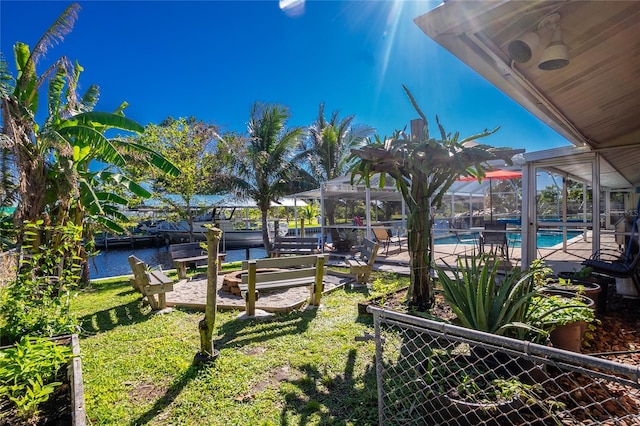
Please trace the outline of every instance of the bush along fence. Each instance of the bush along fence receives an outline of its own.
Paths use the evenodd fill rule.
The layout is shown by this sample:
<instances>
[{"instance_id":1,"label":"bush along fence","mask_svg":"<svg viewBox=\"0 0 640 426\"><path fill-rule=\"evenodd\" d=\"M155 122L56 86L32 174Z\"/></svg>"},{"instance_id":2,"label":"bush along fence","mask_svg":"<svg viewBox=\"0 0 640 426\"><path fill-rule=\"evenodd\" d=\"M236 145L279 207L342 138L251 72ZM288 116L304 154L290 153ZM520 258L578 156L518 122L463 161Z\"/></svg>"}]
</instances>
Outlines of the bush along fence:
<instances>
[{"instance_id":1,"label":"bush along fence","mask_svg":"<svg viewBox=\"0 0 640 426\"><path fill-rule=\"evenodd\" d=\"M453 425L565 425L569 424L632 425L640 424L640 368L554 348L465 328L373 307L367 307L374 317L380 425L410 424Z\"/></svg>"}]
</instances>

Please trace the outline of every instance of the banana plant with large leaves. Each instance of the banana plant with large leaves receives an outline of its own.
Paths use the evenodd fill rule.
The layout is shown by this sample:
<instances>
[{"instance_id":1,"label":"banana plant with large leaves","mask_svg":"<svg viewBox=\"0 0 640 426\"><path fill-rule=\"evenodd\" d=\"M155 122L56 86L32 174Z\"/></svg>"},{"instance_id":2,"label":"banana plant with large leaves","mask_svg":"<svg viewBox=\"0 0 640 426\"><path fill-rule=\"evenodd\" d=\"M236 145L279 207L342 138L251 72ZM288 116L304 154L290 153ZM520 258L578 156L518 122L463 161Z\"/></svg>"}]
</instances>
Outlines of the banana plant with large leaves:
<instances>
[{"instance_id":1,"label":"banana plant with large leaves","mask_svg":"<svg viewBox=\"0 0 640 426\"><path fill-rule=\"evenodd\" d=\"M92 85L80 100L76 97L75 88L82 68L77 63L70 74L64 66L60 66L49 87L49 115L41 133L41 138L51 138L52 144L68 148L56 150L50 173L57 175L55 188L51 188L49 198L58 200L57 206L65 206L64 200L71 194L70 202L67 208L59 212L60 219L64 219L64 214L68 212L72 221L77 225L81 225L86 219L104 226L110 231L119 233L124 231L116 221L125 219L117 208L128 205L128 201L116 192L104 190L105 188L118 186L139 197L148 198L150 193L123 173L128 161L134 157L138 160L142 158L151 165L172 176L178 175L179 171L172 163L154 151L127 138L108 138L105 133L114 129L137 133L143 132L145 128L122 114L127 103L122 103L117 110L111 113L93 111L99 93L97 86ZM99 171L92 171L90 167L96 164L106 165ZM64 179L65 175L72 178Z\"/></svg>"},{"instance_id":2,"label":"banana plant with large leaves","mask_svg":"<svg viewBox=\"0 0 640 426\"><path fill-rule=\"evenodd\" d=\"M496 148L471 142L495 133L498 129L489 130L467 137L461 137L459 133L447 133L436 115L436 122L439 132L439 138L430 137L427 118L407 88L403 87L410 101L422 120L421 130L415 135L409 135L402 131L396 131L390 139L381 140L378 136L373 143L351 151L358 161L352 169L352 180L360 178L368 184L373 175L380 174L380 185L384 187L386 175L392 177L407 206L408 248L410 259L410 281L409 294L410 304L417 310L426 312L433 304L433 283L431 274L434 260L432 250L432 229L434 221L433 212L441 203L444 195L454 182L461 176L473 176L481 180L489 166L487 162L493 159L502 159L509 163L513 155L523 151L506 148Z\"/></svg>"},{"instance_id":3,"label":"banana plant with large leaves","mask_svg":"<svg viewBox=\"0 0 640 426\"><path fill-rule=\"evenodd\" d=\"M6 66L0 67L1 101L4 142L7 148L12 150L19 181L19 204L14 222L19 228L24 221L35 222L41 218L53 225L64 225L70 221L77 225L93 222L101 224L116 232L122 230L116 221L123 218L117 207L126 204L125 199L107 188L119 185L139 196L150 196L146 190L122 173L129 159L143 160L169 174L176 175L179 171L171 162L152 150L124 138L107 136L108 131L142 132L144 127L123 115L123 111L127 104L123 103L113 112L94 111L98 99L99 89L94 84L80 97L77 92L78 82L82 68L77 62L74 66L65 56L58 59L40 76L36 71L36 65L48 48L60 41L73 27L79 8L78 4L72 4L63 12L31 50L28 45L18 42L14 46L17 75L13 77ZM47 114L42 126L35 120L39 112L41 92L45 82L49 82L46 94ZM101 169L97 172L89 168L97 166Z\"/></svg>"}]
</instances>

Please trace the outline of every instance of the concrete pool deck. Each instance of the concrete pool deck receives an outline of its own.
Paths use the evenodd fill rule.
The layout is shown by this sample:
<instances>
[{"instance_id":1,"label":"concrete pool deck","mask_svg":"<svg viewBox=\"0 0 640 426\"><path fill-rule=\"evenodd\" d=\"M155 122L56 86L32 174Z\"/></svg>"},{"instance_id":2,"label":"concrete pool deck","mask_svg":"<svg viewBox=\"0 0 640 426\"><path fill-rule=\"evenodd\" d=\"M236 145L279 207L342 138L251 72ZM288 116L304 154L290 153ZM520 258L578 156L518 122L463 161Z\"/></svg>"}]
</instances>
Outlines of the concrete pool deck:
<instances>
[{"instance_id":1,"label":"concrete pool deck","mask_svg":"<svg viewBox=\"0 0 640 426\"><path fill-rule=\"evenodd\" d=\"M573 238L567 242L567 251L564 251L561 244L548 248L539 248L535 257L545 260L546 264L556 272L569 271L582 268L581 262L592 255L591 231L587 231L586 240L581 236ZM450 265L455 265L459 256L468 256L477 251L477 245L467 244L439 244L434 246L436 264L441 266ZM390 248L388 255L378 254L377 264L409 265L409 255L407 251L407 246L405 240L400 251L397 247ZM612 234L601 234L601 249L616 250L618 246ZM521 258L521 248L509 246L509 257L511 265L519 267Z\"/></svg>"}]
</instances>

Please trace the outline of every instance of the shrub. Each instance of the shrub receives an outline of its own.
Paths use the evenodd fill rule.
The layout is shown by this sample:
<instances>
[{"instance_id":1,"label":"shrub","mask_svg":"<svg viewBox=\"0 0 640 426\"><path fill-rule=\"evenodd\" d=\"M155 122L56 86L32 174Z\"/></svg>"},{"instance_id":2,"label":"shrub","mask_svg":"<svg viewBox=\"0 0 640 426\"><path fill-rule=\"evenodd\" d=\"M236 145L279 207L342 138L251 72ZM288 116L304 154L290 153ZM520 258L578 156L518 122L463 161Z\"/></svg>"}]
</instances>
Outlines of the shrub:
<instances>
[{"instance_id":1,"label":"shrub","mask_svg":"<svg viewBox=\"0 0 640 426\"><path fill-rule=\"evenodd\" d=\"M558 326L581 321L588 323L596 322L595 310L588 306L584 298L567 296L551 295L540 295L535 297L530 307L529 313L530 321L538 327L550 331Z\"/></svg>"},{"instance_id":2,"label":"shrub","mask_svg":"<svg viewBox=\"0 0 640 426\"><path fill-rule=\"evenodd\" d=\"M15 405L19 417L25 420L29 419L38 414L38 406L47 400L49 396L61 382L57 382L56 378L61 367L69 362L72 356L72 351L70 347L57 344L51 341L39 338L22 337L20 341L13 347L0 351L0 400L8 399Z\"/></svg>"},{"instance_id":3,"label":"shrub","mask_svg":"<svg viewBox=\"0 0 640 426\"><path fill-rule=\"evenodd\" d=\"M77 323L70 313L70 298L79 281L80 259L73 251L81 237L81 229L73 225L61 227L47 227L41 222L25 224L25 238L21 251L17 277L3 289L0 304L3 321L1 332L4 343L13 343L22 336L27 335L48 337L75 332L77 328ZM38 244L41 239L56 242L46 246ZM46 233L50 234L49 238L41 238Z\"/></svg>"}]
</instances>

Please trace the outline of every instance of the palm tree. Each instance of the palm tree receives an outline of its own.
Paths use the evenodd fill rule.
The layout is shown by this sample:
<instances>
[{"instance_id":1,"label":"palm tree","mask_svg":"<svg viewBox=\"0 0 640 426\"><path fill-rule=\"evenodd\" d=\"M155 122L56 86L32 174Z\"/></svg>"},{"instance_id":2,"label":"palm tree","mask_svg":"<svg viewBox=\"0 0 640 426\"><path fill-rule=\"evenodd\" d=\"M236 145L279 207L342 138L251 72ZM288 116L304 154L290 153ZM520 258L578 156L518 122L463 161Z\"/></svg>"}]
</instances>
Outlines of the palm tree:
<instances>
[{"instance_id":1,"label":"palm tree","mask_svg":"<svg viewBox=\"0 0 640 426\"><path fill-rule=\"evenodd\" d=\"M282 197L298 189L308 188L308 184L300 180L301 170L299 166L300 157L294 155L304 134L303 128L299 127L286 128L286 123L290 116L288 108L280 105L264 104L256 102L251 109L248 127L248 147L246 156L238 159L239 163L237 176L233 180L233 187L243 195L254 200L261 213L264 249L269 249L269 241L267 217L271 202L277 201Z\"/></svg>"},{"instance_id":2,"label":"palm tree","mask_svg":"<svg viewBox=\"0 0 640 426\"><path fill-rule=\"evenodd\" d=\"M327 122L324 112L325 104L321 102L318 112L318 116L314 122L309 128L309 135L304 144L304 154L307 158L309 163L309 172L312 182L317 189L322 183L344 175L349 170L353 163L353 158L351 154L351 150L361 145L365 139L374 133L375 129L369 126L360 124L354 124L355 115L339 118L339 111L334 111ZM332 241L338 241L339 237L337 229L331 227L335 222L335 212L337 205L337 200L329 199L324 202L324 212L331 230Z\"/></svg>"},{"instance_id":3,"label":"palm tree","mask_svg":"<svg viewBox=\"0 0 640 426\"><path fill-rule=\"evenodd\" d=\"M510 161L511 157L522 150L497 149L484 145L468 144L468 142L493 134L497 129L463 138L457 132L453 135L446 133L436 115L436 121L440 135L439 139L430 137L426 117L407 88L403 86L406 93L422 120L422 126L418 135L409 136L402 131L396 131L390 139L382 141L376 137L376 142L352 151L360 160L352 170L354 179L359 175L369 184L370 177L376 174L388 175L393 178L407 205L408 249L410 256L411 283L409 290L410 304L419 311L425 311L430 308L433 302L433 285L430 272L433 265L431 231L433 224L432 208L437 207L441 204L443 196L459 176L475 176L480 180L484 175L487 160L500 159Z\"/></svg>"}]
</instances>

